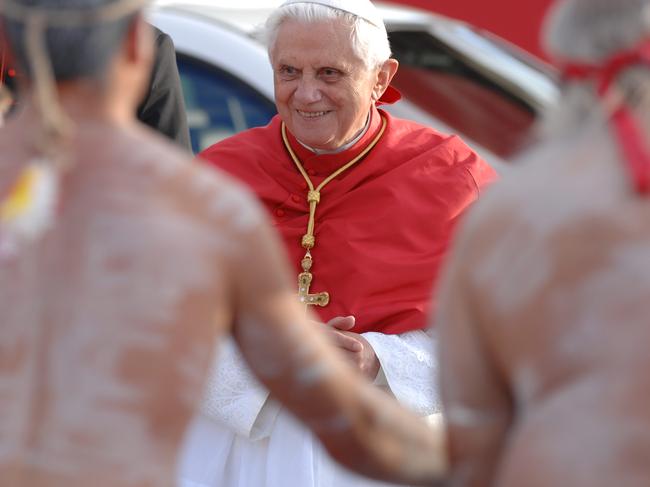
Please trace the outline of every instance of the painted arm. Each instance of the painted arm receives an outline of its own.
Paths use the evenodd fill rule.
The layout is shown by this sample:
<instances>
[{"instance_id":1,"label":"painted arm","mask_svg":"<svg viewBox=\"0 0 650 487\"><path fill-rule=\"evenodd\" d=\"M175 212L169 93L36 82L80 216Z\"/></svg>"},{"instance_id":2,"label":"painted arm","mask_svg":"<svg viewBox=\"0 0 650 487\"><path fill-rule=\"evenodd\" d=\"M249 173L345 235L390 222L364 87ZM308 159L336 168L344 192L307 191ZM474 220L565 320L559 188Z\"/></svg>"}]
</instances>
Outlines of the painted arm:
<instances>
[{"instance_id":1,"label":"painted arm","mask_svg":"<svg viewBox=\"0 0 650 487\"><path fill-rule=\"evenodd\" d=\"M365 339L363 346L370 346L381 367L379 373L374 371L375 384L393 395L401 404L420 416L439 415L441 407L437 384L437 361L434 348L435 339L431 332L416 330L397 335L388 335L376 332L370 332L359 335ZM267 403L269 396L268 390L260 384L245 362L237 347L229 338L221 344L219 353L215 358L206 387L206 391L202 404L202 413L211 419L225 425L240 436L253 439L265 438L270 432L272 423L266 424L260 413ZM341 342L330 335L330 341L345 353L356 355L350 348L354 341Z\"/></svg>"},{"instance_id":2,"label":"painted arm","mask_svg":"<svg viewBox=\"0 0 650 487\"><path fill-rule=\"evenodd\" d=\"M440 385L443 402L443 414L448 431L452 484L470 487L487 487L493 485L495 468L502 451L502 446L511 422L511 402L507 387L490 353L489 347L481 335L482 330L475 301L465 275L466 259L458 252L453 256L449 269L443 279L440 295L437 324L440 367Z\"/></svg>"},{"instance_id":3,"label":"painted arm","mask_svg":"<svg viewBox=\"0 0 650 487\"><path fill-rule=\"evenodd\" d=\"M439 413L440 403L437 391L437 361L435 356L433 332L418 330L395 335L390 335L378 332L369 332L358 334L349 331L354 325L354 319L350 317L338 317L329 321L325 326L330 340L363 375L391 394L404 406L421 416L426 416ZM346 344L340 340L347 340ZM352 345L357 345L353 350Z\"/></svg>"},{"instance_id":4,"label":"painted arm","mask_svg":"<svg viewBox=\"0 0 650 487\"><path fill-rule=\"evenodd\" d=\"M234 304L236 314L234 336L252 370L275 396L314 431L335 459L357 472L380 479L417 485L436 485L443 475L446 462L442 438L423 427L421 420L403 410L390 398L375 388L345 363L342 356L328 343L323 330L312 325L295 297L295 292L286 271L287 265L275 236L267 224L256 227L231 263L237 286Z\"/></svg>"}]
</instances>

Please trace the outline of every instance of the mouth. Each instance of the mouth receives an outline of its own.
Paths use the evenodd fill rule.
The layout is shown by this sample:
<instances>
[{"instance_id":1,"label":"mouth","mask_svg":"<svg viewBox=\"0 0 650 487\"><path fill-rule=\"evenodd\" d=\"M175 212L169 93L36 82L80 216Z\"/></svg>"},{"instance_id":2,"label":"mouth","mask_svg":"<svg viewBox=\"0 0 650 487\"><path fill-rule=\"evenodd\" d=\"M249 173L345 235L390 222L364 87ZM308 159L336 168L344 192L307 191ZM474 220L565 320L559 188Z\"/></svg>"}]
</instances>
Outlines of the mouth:
<instances>
[{"instance_id":1,"label":"mouth","mask_svg":"<svg viewBox=\"0 0 650 487\"><path fill-rule=\"evenodd\" d=\"M315 120L323 117L332 112L330 111L308 111L296 110L297 113L303 118L309 120Z\"/></svg>"}]
</instances>

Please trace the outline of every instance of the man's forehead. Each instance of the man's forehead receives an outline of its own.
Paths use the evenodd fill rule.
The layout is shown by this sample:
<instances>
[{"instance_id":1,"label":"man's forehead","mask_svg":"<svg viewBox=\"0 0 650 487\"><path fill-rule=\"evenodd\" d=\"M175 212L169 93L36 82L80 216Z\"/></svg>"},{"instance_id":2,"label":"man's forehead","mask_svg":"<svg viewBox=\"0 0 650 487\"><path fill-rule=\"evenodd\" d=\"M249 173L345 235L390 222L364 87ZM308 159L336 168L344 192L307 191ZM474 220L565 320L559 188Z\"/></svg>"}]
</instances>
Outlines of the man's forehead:
<instances>
[{"instance_id":1,"label":"man's forehead","mask_svg":"<svg viewBox=\"0 0 650 487\"><path fill-rule=\"evenodd\" d=\"M274 61L284 64L326 65L333 66L353 66L357 64L363 64L363 60L359 59L355 52L349 30L345 25L327 22L304 23L292 21L282 23L273 51Z\"/></svg>"},{"instance_id":2,"label":"man's forehead","mask_svg":"<svg viewBox=\"0 0 650 487\"><path fill-rule=\"evenodd\" d=\"M363 61L352 55L343 57L339 55L334 51L329 54L324 52L321 54L314 52L310 53L299 49L289 49L285 50L277 50L273 58L273 65L289 66L300 69L308 68L312 68L316 69L326 67L335 68L346 71L359 70L366 69Z\"/></svg>"},{"instance_id":3,"label":"man's forehead","mask_svg":"<svg viewBox=\"0 0 650 487\"><path fill-rule=\"evenodd\" d=\"M317 60L311 63L303 63L298 60L283 59L279 58L275 61L276 66L287 66L301 70L308 69L318 70L326 68L332 68L343 72L347 72L365 70L365 68L362 64L357 65L353 65L349 63L343 63L334 59L326 60Z\"/></svg>"}]
</instances>

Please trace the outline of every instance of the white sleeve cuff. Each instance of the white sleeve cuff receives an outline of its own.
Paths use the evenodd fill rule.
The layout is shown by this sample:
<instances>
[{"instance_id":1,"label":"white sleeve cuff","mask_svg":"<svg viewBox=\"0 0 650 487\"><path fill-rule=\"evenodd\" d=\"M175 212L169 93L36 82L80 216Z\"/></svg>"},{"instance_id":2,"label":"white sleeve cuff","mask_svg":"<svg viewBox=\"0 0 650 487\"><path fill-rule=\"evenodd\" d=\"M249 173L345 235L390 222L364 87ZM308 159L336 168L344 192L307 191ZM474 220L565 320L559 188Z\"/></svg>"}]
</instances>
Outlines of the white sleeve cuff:
<instances>
[{"instance_id":1,"label":"white sleeve cuff","mask_svg":"<svg viewBox=\"0 0 650 487\"><path fill-rule=\"evenodd\" d=\"M258 436L267 429L262 418L258 419L264 405L267 401L269 394L268 390L259 383L247 365L232 338L226 338L223 343L215 358L205 387L201 410L204 415L211 419L224 425L233 432L248 439L253 435ZM269 418L274 420L275 415L269 414Z\"/></svg>"},{"instance_id":2,"label":"white sleeve cuff","mask_svg":"<svg viewBox=\"0 0 650 487\"><path fill-rule=\"evenodd\" d=\"M375 381L376 385L387 388L389 392L393 394L400 403L420 415L424 416L439 412L441 407L437 384L437 373L438 365L435 353L435 340L433 332L426 332L418 330L396 335L390 335L374 332L363 333L364 337L372 346L381 364L380 370Z\"/></svg>"}]
</instances>

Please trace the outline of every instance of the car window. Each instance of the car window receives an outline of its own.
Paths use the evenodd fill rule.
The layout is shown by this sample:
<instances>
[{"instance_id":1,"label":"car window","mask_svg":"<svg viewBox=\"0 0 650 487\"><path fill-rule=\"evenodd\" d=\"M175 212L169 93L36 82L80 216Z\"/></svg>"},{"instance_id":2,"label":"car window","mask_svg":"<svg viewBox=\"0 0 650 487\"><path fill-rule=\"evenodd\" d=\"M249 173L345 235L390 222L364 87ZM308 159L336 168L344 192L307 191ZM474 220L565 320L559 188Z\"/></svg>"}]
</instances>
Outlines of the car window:
<instances>
[{"instance_id":1,"label":"car window","mask_svg":"<svg viewBox=\"0 0 650 487\"><path fill-rule=\"evenodd\" d=\"M454 131L468 138L504 158L511 156L525 143L536 114L534 108L515 96L505 87L488 78L446 45L425 31L394 31L389 34L395 58L401 63L393 83L411 103L440 120Z\"/></svg>"},{"instance_id":2,"label":"car window","mask_svg":"<svg viewBox=\"0 0 650 487\"><path fill-rule=\"evenodd\" d=\"M217 142L248 128L266 125L276 113L275 105L264 96L247 84L228 73L192 57L178 53L177 59L184 96L193 151L197 153Z\"/></svg>"}]
</instances>

